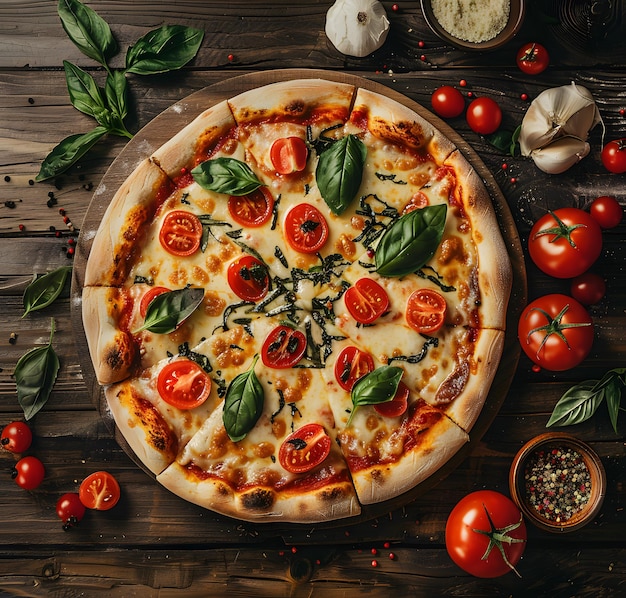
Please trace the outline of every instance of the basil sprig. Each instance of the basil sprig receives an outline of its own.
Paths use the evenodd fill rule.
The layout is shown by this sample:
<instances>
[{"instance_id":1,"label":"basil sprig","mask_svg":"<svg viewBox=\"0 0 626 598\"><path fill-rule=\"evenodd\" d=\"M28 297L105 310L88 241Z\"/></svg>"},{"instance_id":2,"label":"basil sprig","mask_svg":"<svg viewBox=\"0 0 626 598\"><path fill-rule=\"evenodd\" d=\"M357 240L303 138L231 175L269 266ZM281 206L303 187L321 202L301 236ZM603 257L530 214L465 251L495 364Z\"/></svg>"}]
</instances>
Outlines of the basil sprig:
<instances>
[{"instance_id":1,"label":"basil sprig","mask_svg":"<svg viewBox=\"0 0 626 598\"><path fill-rule=\"evenodd\" d=\"M263 184L247 164L234 158L220 157L213 159L206 160L193 169L191 173L196 182L205 189L216 192L236 196L246 195L260 188Z\"/></svg>"},{"instance_id":2,"label":"basil sprig","mask_svg":"<svg viewBox=\"0 0 626 598\"><path fill-rule=\"evenodd\" d=\"M316 171L316 181L322 197L332 212L338 215L342 214L354 198L361 184L367 152L365 144L355 135L350 134L333 143L320 154Z\"/></svg>"},{"instance_id":3,"label":"basil sprig","mask_svg":"<svg viewBox=\"0 0 626 598\"><path fill-rule=\"evenodd\" d=\"M227 389L223 409L223 422L229 438L234 442L242 440L254 426L262 413L264 401L264 393L263 388L255 373L254 369L258 358L258 354L249 369L235 377Z\"/></svg>"},{"instance_id":4,"label":"basil sprig","mask_svg":"<svg viewBox=\"0 0 626 598\"><path fill-rule=\"evenodd\" d=\"M394 397L397 391L403 373L402 369L398 367L385 365L376 369L359 379L353 387L351 393L351 398L353 406L350 416L346 425L349 426L356 411L359 406L368 405L373 405L391 401Z\"/></svg>"},{"instance_id":5,"label":"basil sprig","mask_svg":"<svg viewBox=\"0 0 626 598\"><path fill-rule=\"evenodd\" d=\"M382 236L376 248L375 259L376 270L380 275L390 277L400 277L416 271L424 266L437 250L444 232L447 208L445 204L440 204L414 210L402 216L390 225Z\"/></svg>"},{"instance_id":6,"label":"basil sprig","mask_svg":"<svg viewBox=\"0 0 626 598\"><path fill-rule=\"evenodd\" d=\"M135 333L145 330L159 334L167 334L174 331L179 325L193 313L203 300L205 289L193 287L186 287L160 294L151 301L147 309L144 323Z\"/></svg>"},{"instance_id":7,"label":"basil sprig","mask_svg":"<svg viewBox=\"0 0 626 598\"><path fill-rule=\"evenodd\" d=\"M38 277L35 277L25 290L23 298L24 313L22 317L26 316L30 312L42 309L48 306L56 300L61 293L72 268L71 266L64 266Z\"/></svg>"}]
</instances>

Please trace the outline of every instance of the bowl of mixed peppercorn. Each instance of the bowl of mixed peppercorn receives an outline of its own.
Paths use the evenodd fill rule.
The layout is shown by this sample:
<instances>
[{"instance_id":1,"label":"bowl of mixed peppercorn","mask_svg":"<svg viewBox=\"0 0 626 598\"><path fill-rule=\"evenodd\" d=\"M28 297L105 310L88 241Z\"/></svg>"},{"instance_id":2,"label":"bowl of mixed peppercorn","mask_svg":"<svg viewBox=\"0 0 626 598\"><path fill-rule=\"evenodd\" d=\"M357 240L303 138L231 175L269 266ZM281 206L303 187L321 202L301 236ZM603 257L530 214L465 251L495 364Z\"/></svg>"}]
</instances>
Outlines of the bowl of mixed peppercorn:
<instances>
[{"instance_id":1,"label":"bowl of mixed peppercorn","mask_svg":"<svg viewBox=\"0 0 626 598\"><path fill-rule=\"evenodd\" d=\"M603 502L606 488L606 474L600 458L587 444L566 433L550 432L538 436L530 440L519 450L512 463L509 481L511 496L526 517L540 529L553 532L569 532L579 529L594 519L598 514Z\"/></svg>"}]
</instances>

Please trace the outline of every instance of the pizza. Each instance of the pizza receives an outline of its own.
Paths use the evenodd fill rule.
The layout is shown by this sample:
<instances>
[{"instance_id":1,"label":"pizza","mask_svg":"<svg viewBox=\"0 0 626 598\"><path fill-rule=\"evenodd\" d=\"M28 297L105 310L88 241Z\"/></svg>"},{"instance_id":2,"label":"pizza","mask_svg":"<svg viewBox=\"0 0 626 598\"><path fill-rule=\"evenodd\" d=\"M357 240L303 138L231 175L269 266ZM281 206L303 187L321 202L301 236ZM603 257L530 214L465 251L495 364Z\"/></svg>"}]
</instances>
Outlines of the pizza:
<instances>
[{"instance_id":1,"label":"pizza","mask_svg":"<svg viewBox=\"0 0 626 598\"><path fill-rule=\"evenodd\" d=\"M396 498L435 476L466 442L485 402L502 354L513 271L486 186L456 146L418 112L387 96L356 85L319 79L280 81L249 90L211 106L139 164L114 195L91 242L82 291L83 324L93 366L114 422L139 461L164 487L188 501L228 516L250 521L321 522L356 516L363 507Z\"/></svg>"}]
</instances>

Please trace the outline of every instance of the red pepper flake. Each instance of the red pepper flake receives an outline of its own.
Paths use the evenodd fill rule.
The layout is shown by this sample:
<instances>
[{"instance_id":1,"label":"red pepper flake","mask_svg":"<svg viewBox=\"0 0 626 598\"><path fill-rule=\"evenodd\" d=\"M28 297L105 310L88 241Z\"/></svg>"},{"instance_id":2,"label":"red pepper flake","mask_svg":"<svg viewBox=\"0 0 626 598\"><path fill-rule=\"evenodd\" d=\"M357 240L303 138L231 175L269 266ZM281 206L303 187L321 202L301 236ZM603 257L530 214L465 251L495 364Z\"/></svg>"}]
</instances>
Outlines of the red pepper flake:
<instances>
[{"instance_id":1,"label":"red pepper flake","mask_svg":"<svg viewBox=\"0 0 626 598\"><path fill-rule=\"evenodd\" d=\"M524 93L523 92L520 96L521 100L526 101L527 101L529 97L528 94Z\"/></svg>"},{"instance_id":2,"label":"red pepper flake","mask_svg":"<svg viewBox=\"0 0 626 598\"><path fill-rule=\"evenodd\" d=\"M371 551L370 551L372 555L376 555L378 554L378 550L376 548L372 548Z\"/></svg>"},{"instance_id":3,"label":"red pepper flake","mask_svg":"<svg viewBox=\"0 0 626 598\"><path fill-rule=\"evenodd\" d=\"M459 83L460 86L462 87L466 87L467 85L467 81L465 79L461 79Z\"/></svg>"},{"instance_id":4,"label":"red pepper flake","mask_svg":"<svg viewBox=\"0 0 626 598\"><path fill-rule=\"evenodd\" d=\"M385 541L387 542L384 542L383 547L386 549L390 548L391 543L389 541Z\"/></svg>"},{"instance_id":5,"label":"red pepper flake","mask_svg":"<svg viewBox=\"0 0 626 598\"><path fill-rule=\"evenodd\" d=\"M626 115L626 109L622 108L619 111L619 113L622 117L625 113Z\"/></svg>"},{"instance_id":6,"label":"red pepper flake","mask_svg":"<svg viewBox=\"0 0 626 598\"><path fill-rule=\"evenodd\" d=\"M72 258L74 256L75 252L75 248L73 247L68 247L66 253L66 254L68 258Z\"/></svg>"},{"instance_id":7,"label":"red pepper flake","mask_svg":"<svg viewBox=\"0 0 626 598\"><path fill-rule=\"evenodd\" d=\"M294 555L297 551L297 547L293 546L292 548L291 546L291 551Z\"/></svg>"},{"instance_id":8,"label":"red pepper flake","mask_svg":"<svg viewBox=\"0 0 626 598\"><path fill-rule=\"evenodd\" d=\"M418 47L420 48L424 48L426 45L424 41L422 40L421 39L418 43Z\"/></svg>"},{"instance_id":9,"label":"red pepper flake","mask_svg":"<svg viewBox=\"0 0 626 598\"><path fill-rule=\"evenodd\" d=\"M26 228L24 224L19 224L18 227L20 231L24 231Z\"/></svg>"},{"instance_id":10,"label":"red pepper flake","mask_svg":"<svg viewBox=\"0 0 626 598\"><path fill-rule=\"evenodd\" d=\"M539 365L535 364L531 367L531 369L534 373L538 373L541 371L541 367Z\"/></svg>"},{"instance_id":11,"label":"red pepper flake","mask_svg":"<svg viewBox=\"0 0 626 598\"><path fill-rule=\"evenodd\" d=\"M396 12L400 9L399 8L398 4L393 4L392 7L392 11Z\"/></svg>"},{"instance_id":12,"label":"red pepper flake","mask_svg":"<svg viewBox=\"0 0 626 598\"><path fill-rule=\"evenodd\" d=\"M426 57L423 53L420 57L420 60L424 62L426 61Z\"/></svg>"},{"instance_id":13,"label":"red pepper flake","mask_svg":"<svg viewBox=\"0 0 626 598\"><path fill-rule=\"evenodd\" d=\"M232 53L228 55L227 58L229 62L233 62L235 58L233 54Z\"/></svg>"},{"instance_id":14,"label":"red pepper flake","mask_svg":"<svg viewBox=\"0 0 626 598\"><path fill-rule=\"evenodd\" d=\"M389 554L389 559L393 561L393 560L397 560L395 559L397 558L395 553L391 552Z\"/></svg>"},{"instance_id":15,"label":"red pepper flake","mask_svg":"<svg viewBox=\"0 0 626 598\"><path fill-rule=\"evenodd\" d=\"M474 97L474 95L472 91L468 91L467 93L467 97L470 98Z\"/></svg>"},{"instance_id":16,"label":"red pepper flake","mask_svg":"<svg viewBox=\"0 0 626 598\"><path fill-rule=\"evenodd\" d=\"M374 559L374 560L371 561L371 566L375 568L378 567L378 561Z\"/></svg>"},{"instance_id":17,"label":"red pepper flake","mask_svg":"<svg viewBox=\"0 0 626 598\"><path fill-rule=\"evenodd\" d=\"M517 178L515 177L511 177L510 180L511 184L513 184L517 183Z\"/></svg>"},{"instance_id":18,"label":"red pepper flake","mask_svg":"<svg viewBox=\"0 0 626 598\"><path fill-rule=\"evenodd\" d=\"M504 164L503 162L501 166L502 170L506 170L508 168L508 164L505 162Z\"/></svg>"}]
</instances>

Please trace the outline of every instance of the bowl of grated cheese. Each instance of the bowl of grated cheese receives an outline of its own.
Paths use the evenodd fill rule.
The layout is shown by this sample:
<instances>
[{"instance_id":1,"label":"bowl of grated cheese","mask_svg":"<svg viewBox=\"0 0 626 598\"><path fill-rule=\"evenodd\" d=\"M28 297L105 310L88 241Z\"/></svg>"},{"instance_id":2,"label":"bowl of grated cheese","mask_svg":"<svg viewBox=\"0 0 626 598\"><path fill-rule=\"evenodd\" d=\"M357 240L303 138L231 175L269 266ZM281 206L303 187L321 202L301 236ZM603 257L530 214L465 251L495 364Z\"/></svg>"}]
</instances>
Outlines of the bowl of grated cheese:
<instances>
[{"instance_id":1,"label":"bowl of grated cheese","mask_svg":"<svg viewBox=\"0 0 626 598\"><path fill-rule=\"evenodd\" d=\"M486 51L500 47L509 41L516 35L523 23L525 14L525 0L421 0L422 12L427 23L433 32L444 41L462 49Z\"/></svg>"}]
</instances>

